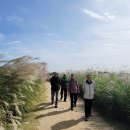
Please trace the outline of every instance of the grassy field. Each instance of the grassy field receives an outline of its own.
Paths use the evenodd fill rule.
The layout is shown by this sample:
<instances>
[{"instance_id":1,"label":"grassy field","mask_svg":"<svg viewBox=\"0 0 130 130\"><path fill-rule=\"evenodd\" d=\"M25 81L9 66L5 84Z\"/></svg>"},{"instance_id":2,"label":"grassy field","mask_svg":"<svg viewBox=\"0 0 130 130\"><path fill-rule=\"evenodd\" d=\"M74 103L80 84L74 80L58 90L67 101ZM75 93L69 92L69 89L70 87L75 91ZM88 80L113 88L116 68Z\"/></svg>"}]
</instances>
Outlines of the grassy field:
<instances>
[{"instance_id":1,"label":"grassy field","mask_svg":"<svg viewBox=\"0 0 130 130\"><path fill-rule=\"evenodd\" d=\"M20 124L25 114L29 112L29 111L33 106L39 97L39 96L43 89L43 85L47 75L46 67L46 63L40 63L31 57L27 56L24 56L19 58L8 61L6 61L2 59L0 61L1 65L0 66L0 125L5 126L6 126L11 123L14 124ZM96 87L94 103L95 108L102 113L107 114L107 117L110 117L114 119L119 120L123 122L130 122L130 74L121 72L122 73L116 73L100 72L94 71L88 70L90 71L81 71L75 72L76 77L80 86L81 91L80 91L82 96L82 89L81 89L83 81L85 80L86 74L90 73L95 81L96 85Z\"/></svg>"},{"instance_id":2,"label":"grassy field","mask_svg":"<svg viewBox=\"0 0 130 130\"><path fill-rule=\"evenodd\" d=\"M99 72L94 71L84 72L80 72L80 71L75 73L77 79L81 87L84 80L85 80L86 74L90 73L92 76L93 80L95 80L96 86L95 96L94 103L95 108L102 113L107 114L107 116L127 123L130 122L130 75L127 73L117 73ZM81 90L81 96L82 94L82 88Z\"/></svg>"},{"instance_id":3,"label":"grassy field","mask_svg":"<svg viewBox=\"0 0 130 130\"><path fill-rule=\"evenodd\" d=\"M40 86L40 90L39 95L38 95L36 100L33 100L33 105L32 103L31 108L30 112L29 112L25 114L24 113L23 119L20 125L15 126L9 125L8 126L6 129L7 130L14 130L15 127L15 129L30 130L38 130L39 123L38 120L35 119L36 115L37 117L38 112L36 110L36 112L34 111L36 106L43 103L45 100L46 102L47 97L46 94L45 90L46 92L46 88L45 84L43 84Z\"/></svg>"},{"instance_id":4,"label":"grassy field","mask_svg":"<svg viewBox=\"0 0 130 130\"><path fill-rule=\"evenodd\" d=\"M40 63L31 57L27 56L24 56L19 58L8 61L2 60L1 58L0 64L1 62L0 71L0 117L0 125L4 126L8 126L9 123L14 124L16 125L21 123L23 118L26 113L28 113L31 108L35 103L34 103L38 98L41 92L41 85L43 88L43 81L45 80L47 72L46 69L46 64L44 63Z\"/></svg>"}]
</instances>

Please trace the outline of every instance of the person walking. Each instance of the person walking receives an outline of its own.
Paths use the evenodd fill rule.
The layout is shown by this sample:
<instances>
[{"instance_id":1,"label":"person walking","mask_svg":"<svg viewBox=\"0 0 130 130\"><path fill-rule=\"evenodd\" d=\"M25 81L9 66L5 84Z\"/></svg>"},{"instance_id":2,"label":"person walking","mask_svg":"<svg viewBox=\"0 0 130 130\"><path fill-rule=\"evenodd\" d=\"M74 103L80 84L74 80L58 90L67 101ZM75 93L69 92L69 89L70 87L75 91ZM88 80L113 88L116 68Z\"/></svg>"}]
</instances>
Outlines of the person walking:
<instances>
[{"instance_id":1,"label":"person walking","mask_svg":"<svg viewBox=\"0 0 130 130\"><path fill-rule=\"evenodd\" d=\"M88 121L89 117L92 117L92 111L91 113L92 107L92 105L94 97L95 84L93 80L92 82L91 76L89 73L86 78L86 79L83 84L83 89L82 87L83 91L83 95L85 106L84 104L85 108L84 107L85 111L85 121Z\"/></svg>"},{"instance_id":2,"label":"person walking","mask_svg":"<svg viewBox=\"0 0 130 130\"><path fill-rule=\"evenodd\" d=\"M78 83L76 79L75 78L74 74L71 74L71 77L69 83L69 87L68 85L69 88L68 89L70 93L70 101L71 105L71 109L72 111L75 106L76 108L77 98L77 94L79 90Z\"/></svg>"},{"instance_id":3,"label":"person walking","mask_svg":"<svg viewBox=\"0 0 130 130\"><path fill-rule=\"evenodd\" d=\"M52 103L52 99L53 95L52 97L53 92L52 88L53 88L52 84L53 85L51 81L52 79L53 76L54 78L54 73L56 72L54 72L50 74L51 78L49 78L49 81L51 85L51 101Z\"/></svg>"},{"instance_id":4,"label":"person walking","mask_svg":"<svg viewBox=\"0 0 130 130\"><path fill-rule=\"evenodd\" d=\"M67 98L67 94L68 80L66 74L67 73L64 73L61 79L61 96L60 100L62 100L63 96L64 93L64 101L65 103Z\"/></svg>"},{"instance_id":5,"label":"person walking","mask_svg":"<svg viewBox=\"0 0 130 130\"><path fill-rule=\"evenodd\" d=\"M53 105L54 102L54 97L55 99L55 108L59 107L58 106L58 95L60 88L60 79L57 72L54 72L54 74L50 81L51 85L51 89L52 99L51 98L52 102Z\"/></svg>"}]
</instances>

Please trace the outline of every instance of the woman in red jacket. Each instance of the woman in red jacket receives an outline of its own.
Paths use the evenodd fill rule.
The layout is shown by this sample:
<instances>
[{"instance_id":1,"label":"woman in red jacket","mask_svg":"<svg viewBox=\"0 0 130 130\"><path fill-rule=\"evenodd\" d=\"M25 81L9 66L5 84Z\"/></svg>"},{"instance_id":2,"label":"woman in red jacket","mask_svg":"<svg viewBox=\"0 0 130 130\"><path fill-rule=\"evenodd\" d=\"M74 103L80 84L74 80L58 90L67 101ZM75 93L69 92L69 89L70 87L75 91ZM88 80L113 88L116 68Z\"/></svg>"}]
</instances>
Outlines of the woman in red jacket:
<instances>
[{"instance_id":1,"label":"woman in red jacket","mask_svg":"<svg viewBox=\"0 0 130 130\"><path fill-rule=\"evenodd\" d=\"M75 78L74 74L71 74L71 78L69 82L69 88L68 89L70 93L71 109L72 111L75 106L76 108L77 98L77 94L79 89L78 86L77 80Z\"/></svg>"}]
</instances>

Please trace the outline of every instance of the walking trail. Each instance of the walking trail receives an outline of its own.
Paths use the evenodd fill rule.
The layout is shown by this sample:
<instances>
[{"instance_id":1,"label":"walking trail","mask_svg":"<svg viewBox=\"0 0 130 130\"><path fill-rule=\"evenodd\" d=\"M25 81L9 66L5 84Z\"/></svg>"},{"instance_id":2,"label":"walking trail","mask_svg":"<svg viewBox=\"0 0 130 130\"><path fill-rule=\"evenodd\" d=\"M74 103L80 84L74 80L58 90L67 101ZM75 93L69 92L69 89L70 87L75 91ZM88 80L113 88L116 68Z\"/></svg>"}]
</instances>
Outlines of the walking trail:
<instances>
[{"instance_id":1,"label":"walking trail","mask_svg":"<svg viewBox=\"0 0 130 130\"><path fill-rule=\"evenodd\" d=\"M67 102L61 101L59 101L58 105L58 109L57 107L56 109L54 105L51 105L51 101L50 98L51 92L50 88L51 88L49 83L46 84L47 90L47 101L41 104L39 104L36 108L37 113L35 118L39 123L38 129L41 130L117 130L111 126L107 123L94 111L93 112L93 117L90 118L88 122L84 121L84 107L82 99L79 99L78 97L77 106L72 112L70 109L70 105L69 94L68 97Z\"/></svg>"}]
</instances>

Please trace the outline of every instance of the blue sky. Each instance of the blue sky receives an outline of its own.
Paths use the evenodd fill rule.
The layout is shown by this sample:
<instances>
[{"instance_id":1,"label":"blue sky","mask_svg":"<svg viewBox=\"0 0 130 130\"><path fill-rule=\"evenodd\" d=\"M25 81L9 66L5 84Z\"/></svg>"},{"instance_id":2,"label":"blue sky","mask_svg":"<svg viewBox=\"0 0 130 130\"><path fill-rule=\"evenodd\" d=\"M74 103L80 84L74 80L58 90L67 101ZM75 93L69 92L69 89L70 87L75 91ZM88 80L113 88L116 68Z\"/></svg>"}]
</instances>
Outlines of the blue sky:
<instances>
[{"instance_id":1,"label":"blue sky","mask_svg":"<svg viewBox=\"0 0 130 130\"><path fill-rule=\"evenodd\" d=\"M129 58L130 52L130 16L129 18L130 10L130 0L64 0L1 0L0 3L0 54L4 54L8 59L10 59L25 55L29 55L35 57L39 57L43 61L48 63L48 67L49 71L81 70L84 70L88 68L102 69L115 70L119 70L127 66L127 68L130 68L130 62Z\"/></svg>"}]
</instances>

